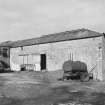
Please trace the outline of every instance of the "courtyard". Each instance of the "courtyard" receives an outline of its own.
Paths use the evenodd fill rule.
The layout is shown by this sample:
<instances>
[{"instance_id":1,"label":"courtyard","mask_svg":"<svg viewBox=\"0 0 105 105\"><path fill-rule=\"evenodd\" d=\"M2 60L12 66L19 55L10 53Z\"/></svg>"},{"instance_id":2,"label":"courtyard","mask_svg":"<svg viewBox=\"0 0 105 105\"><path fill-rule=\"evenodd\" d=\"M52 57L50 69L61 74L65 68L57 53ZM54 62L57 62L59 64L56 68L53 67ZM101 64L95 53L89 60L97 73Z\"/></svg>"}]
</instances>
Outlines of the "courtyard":
<instances>
[{"instance_id":1,"label":"courtyard","mask_svg":"<svg viewBox=\"0 0 105 105\"><path fill-rule=\"evenodd\" d=\"M58 81L58 79L62 77L63 73L63 71L59 70L61 71L49 72L41 72L27 71L23 71L7 73L1 73L0 76L0 105L105 105L105 82L98 81L94 81L92 80L88 82L81 82L78 80L73 80L75 81L70 80L66 81Z\"/></svg>"}]
</instances>

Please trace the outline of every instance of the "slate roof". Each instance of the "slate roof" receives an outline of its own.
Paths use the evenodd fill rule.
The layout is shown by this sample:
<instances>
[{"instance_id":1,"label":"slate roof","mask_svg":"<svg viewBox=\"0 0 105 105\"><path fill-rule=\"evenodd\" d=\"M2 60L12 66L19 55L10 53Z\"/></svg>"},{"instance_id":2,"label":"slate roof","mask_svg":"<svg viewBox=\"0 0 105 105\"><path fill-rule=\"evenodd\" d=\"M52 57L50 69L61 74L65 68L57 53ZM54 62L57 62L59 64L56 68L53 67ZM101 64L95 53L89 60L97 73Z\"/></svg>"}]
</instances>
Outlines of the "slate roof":
<instances>
[{"instance_id":1,"label":"slate roof","mask_svg":"<svg viewBox=\"0 0 105 105\"><path fill-rule=\"evenodd\" d=\"M13 42L11 41L7 41L0 43L0 47L11 47Z\"/></svg>"},{"instance_id":2,"label":"slate roof","mask_svg":"<svg viewBox=\"0 0 105 105\"><path fill-rule=\"evenodd\" d=\"M82 28L83 29L80 29L69 31L62 32L53 34L45 35L41 36L43 37L29 39L25 40L14 41L14 42L8 44L12 47L16 47L27 46L41 44L50 43L64 41L71 40L84 39L85 38L98 37L103 35L104 34L100 33L86 29Z\"/></svg>"}]
</instances>

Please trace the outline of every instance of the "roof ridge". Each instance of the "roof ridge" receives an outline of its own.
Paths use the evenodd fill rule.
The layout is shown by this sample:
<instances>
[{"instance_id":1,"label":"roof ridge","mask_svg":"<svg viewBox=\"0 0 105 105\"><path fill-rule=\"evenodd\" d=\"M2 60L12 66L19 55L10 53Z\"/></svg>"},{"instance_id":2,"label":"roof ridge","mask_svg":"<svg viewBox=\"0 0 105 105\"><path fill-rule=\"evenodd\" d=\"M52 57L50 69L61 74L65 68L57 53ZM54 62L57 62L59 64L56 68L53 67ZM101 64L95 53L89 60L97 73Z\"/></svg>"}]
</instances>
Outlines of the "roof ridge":
<instances>
[{"instance_id":1,"label":"roof ridge","mask_svg":"<svg viewBox=\"0 0 105 105\"><path fill-rule=\"evenodd\" d=\"M38 44L50 43L55 42L69 40L79 39L82 38L83 39L84 38L95 37L100 36L103 34L95 31L88 30L90 29L81 28L81 29L74 30L61 32L52 34L44 35L39 37L27 39L22 40L12 41L14 43L11 44L12 46L13 47L26 46ZM81 33L78 32L82 31L81 32Z\"/></svg>"}]
</instances>

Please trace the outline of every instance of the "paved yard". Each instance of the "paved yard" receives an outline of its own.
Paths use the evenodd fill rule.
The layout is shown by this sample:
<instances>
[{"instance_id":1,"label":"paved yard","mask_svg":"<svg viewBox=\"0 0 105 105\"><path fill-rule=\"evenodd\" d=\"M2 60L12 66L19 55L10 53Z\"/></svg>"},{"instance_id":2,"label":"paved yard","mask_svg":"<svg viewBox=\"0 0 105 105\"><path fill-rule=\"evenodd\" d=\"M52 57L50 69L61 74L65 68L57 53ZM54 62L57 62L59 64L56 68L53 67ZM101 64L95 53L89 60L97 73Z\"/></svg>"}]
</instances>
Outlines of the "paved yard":
<instances>
[{"instance_id":1,"label":"paved yard","mask_svg":"<svg viewBox=\"0 0 105 105\"><path fill-rule=\"evenodd\" d=\"M61 71L57 72L48 72L42 73L34 72L30 71L32 72L22 72L8 73L4 73L0 74L0 105L105 105L105 82L98 82L92 81L84 83L82 83L79 81L70 81L72 80L66 81L58 81L57 79L61 77L62 76L62 72Z\"/></svg>"}]
</instances>

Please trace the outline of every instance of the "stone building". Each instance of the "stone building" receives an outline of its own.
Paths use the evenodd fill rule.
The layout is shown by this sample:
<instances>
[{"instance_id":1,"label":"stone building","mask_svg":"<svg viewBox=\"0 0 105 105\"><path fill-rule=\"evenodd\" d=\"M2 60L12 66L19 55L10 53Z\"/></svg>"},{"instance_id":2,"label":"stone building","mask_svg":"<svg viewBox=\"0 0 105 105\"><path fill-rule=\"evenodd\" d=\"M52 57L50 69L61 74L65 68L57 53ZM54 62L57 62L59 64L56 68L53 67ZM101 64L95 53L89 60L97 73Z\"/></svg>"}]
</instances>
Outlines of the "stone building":
<instances>
[{"instance_id":1,"label":"stone building","mask_svg":"<svg viewBox=\"0 0 105 105\"><path fill-rule=\"evenodd\" d=\"M13 42L12 47L10 50L10 64L11 70L18 71L22 69L20 68L24 65L25 66L27 70L41 71L45 70L50 71L61 70L62 68L63 63L68 60L79 61L86 63L88 71L88 72L94 69L92 72L93 73L93 77L94 79L103 80L105 79L105 41L104 34L93 31L86 29L77 29L79 30L75 30L58 33L47 35L37 38L30 39Z\"/></svg>"},{"instance_id":2,"label":"stone building","mask_svg":"<svg viewBox=\"0 0 105 105\"><path fill-rule=\"evenodd\" d=\"M0 61L4 62L6 65L10 66L10 50L12 42L11 41L8 41L0 43Z\"/></svg>"}]
</instances>

